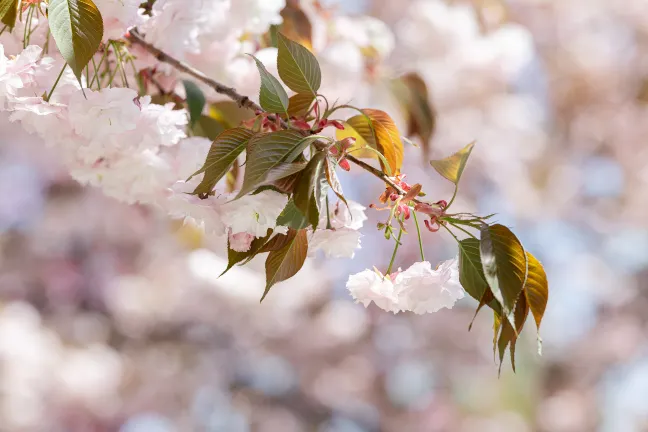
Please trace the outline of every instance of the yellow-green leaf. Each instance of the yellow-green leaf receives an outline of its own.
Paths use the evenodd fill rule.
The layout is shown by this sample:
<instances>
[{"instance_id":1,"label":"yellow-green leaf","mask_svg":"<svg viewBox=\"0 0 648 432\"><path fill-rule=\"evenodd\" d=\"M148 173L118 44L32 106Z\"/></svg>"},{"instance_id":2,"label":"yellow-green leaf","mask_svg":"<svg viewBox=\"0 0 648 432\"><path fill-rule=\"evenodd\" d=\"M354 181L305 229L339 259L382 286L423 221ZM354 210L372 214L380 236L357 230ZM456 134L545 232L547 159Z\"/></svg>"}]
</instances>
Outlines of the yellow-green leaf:
<instances>
[{"instance_id":1,"label":"yellow-green leaf","mask_svg":"<svg viewBox=\"0 0 648 432\"><path fill-rule=\"evenodd\" d=\"M362 109L363 115L357 115L347 120L347 125L356 131L366 142L371 147L383 155L389 166L389 171L382 160L380 162L384 172L390 175L395 175L399 173L403 162L403 144L398 130L394 122L388 114L382 111L373 109Z\"/></svg>"},{"instance_id":2,"label":"yellow-green leaf","mask_svg":"<svg viewBox=\"0 0 648 432\"><path fill-rule=\"evenodd\" d=\"M5 25L11 29L15 26L15 24L18 14L18 7L21 0L0 0L0 22Z\"/></svg>"},{"instance_id":3,"label":"yellow-green leaf","mask_svg":"<svg viewBox=\"0 0 648 432\"><path fill-rule=\"evenodd\" d=\"M255 56L250 55L255 61L260 74L261 83L259 99L261 107L267 111L280 114L288 112L289 100L287 93L277 78L275 78Z\"/></svg>"},{"instance_id":4,"label":"yellow-green leaf","mask_svg":"<svg viewBox=\"0 0 648 432\"><path fill-rule=\"evenodd\" d=\"M474 142L467 145L461 150L454 154L446 158L439 160L434 160L430 161L431 166L441 175L455 184L458 184L463 172L471 152L474 146Z\"/></svg>"},{"instance_id":5,"label":"yellow-green leaf","mask_svg":"<svg viewBox=\"0 0 648 432\"><path fill-rule=\"evenodd\" d=\"M492 226L484 225L481 230L480 253L484 275L496 300L502 305L503 315L509 317L515 306L525 285L527 277L527 256L522 245L515 235L505 226L498 224Z\"/></svg>"},{"instance_id":6,"label":"yellow-green leaf","mask_svg":"<svg viewBox=\"0 0 648 432\"><path fill-rule=\"evenodd\" d=\"M541 339L539 335L541 322L547 305L549 293L547 276L541 263L531 253L527 252L528 266L528 275L524 291L528 305L534 318L538 332L538 350L541 354Z\"/></svg>"},{"instance_id":7,"label":"yellow-green leaf","mask_svg":"<svg viewBox=\"0 0 648 432\"><path fill-rule=\"evenodd\" d=\"M264 299L273 285L279 282L284 281L294 276L302 267L305 261L308 251L308 244L306 230L302 230L298 230L294 238L285 245L282 249L270 252L265 263L266 275L266 286L261 301Z\"/></svg>"},{"instance_id":8,"label":"yellow-green leaf","mask_svg":"<svg viewBox=\"0 0 648 432\"><path fill-rule=\"evenodd\" d=\"M204 172L205 174L201 182L194 191L194 194L205 195L209 194L218 182L227 172L236 159L243 151L254 134L251 130L243 128L228 129L222 133L216 138L212 144L203 167L189 177L189 179Z\"/></svg>"},{"instance_id":9,"label":"yellow-green leaf","mask_svg":"<svg viewBox=\"0 0 648 432\"><path fill-rule=\"evenodd\" d=\"M50 0L48 6L48 20L51 33L61 54L73 71L79 80L83 70L96 52L100 45L103 35L103 20L100 12L92 0Z\"/></svg>"},{"instance_id":10,"label":"yellow-green leaf","mask_svg":"<svg viewBox=\"0 0 648 432\"><path fill-rule=\"evenodd\" d=\"M306 93L315 96L321 84L321 72L318 61L315 57L308 49L278 33L278 56L277 63L279 75L283 81L289 88L297 93Z\"/></svg>"}]
</instances>

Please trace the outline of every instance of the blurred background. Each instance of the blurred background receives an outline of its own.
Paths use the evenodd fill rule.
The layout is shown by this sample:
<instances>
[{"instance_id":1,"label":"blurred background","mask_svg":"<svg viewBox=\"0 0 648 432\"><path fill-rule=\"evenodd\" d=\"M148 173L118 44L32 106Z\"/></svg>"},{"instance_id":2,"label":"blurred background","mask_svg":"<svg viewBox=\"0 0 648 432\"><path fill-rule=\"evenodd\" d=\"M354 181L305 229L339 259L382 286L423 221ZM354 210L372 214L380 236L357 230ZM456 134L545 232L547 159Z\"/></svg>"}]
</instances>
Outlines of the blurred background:
<instances>
[{"instance_id":1,"label":"blurred background","mask_svg":"<svg viewBox=\"0 0 648 432\"><path fill-rule=\"evenodd\" d=\"M435 114L428 153L443 158L475 139L477 143L462 181L456 210L497 213L496 220L510 226L547 269L551 294L542 329L543 355L537 356L535 328L530 322L518 344L516 375L506 362L499 378L492 350L492 316L483 310L468 333L476 302L466 297L451 309L428 315L392 314L355 304L344 287L347 276L374 265L384 270L393 251L374 225L384 215L369 211L361 249L353 260L310 259L297 277L274 288L262 305L263 261L236 268L223 277L225 244L143 206L128 206L75 183L40 142L0 117L0 431L240 432L507 431L519 432L648 431L648 146L648 5L645 0L322 0L287 3L304 10L313 28L312 47L323 65L323 93L333 100L387 110L406 132L408 117L389 87L391 79L413 72L425 82ZM433 200L449 198L453 189L429 167L420 147L408 146L404 171L412 183L420 182ZM376 201L382 186L364 173L352 172L342 178L347 196L366 205ZM454 240L441 232L425 233L426 255L432 263L457 255ZM405 267L417 260L418 244L410 235L396 263Z\"/></svg>"}]
</instances>

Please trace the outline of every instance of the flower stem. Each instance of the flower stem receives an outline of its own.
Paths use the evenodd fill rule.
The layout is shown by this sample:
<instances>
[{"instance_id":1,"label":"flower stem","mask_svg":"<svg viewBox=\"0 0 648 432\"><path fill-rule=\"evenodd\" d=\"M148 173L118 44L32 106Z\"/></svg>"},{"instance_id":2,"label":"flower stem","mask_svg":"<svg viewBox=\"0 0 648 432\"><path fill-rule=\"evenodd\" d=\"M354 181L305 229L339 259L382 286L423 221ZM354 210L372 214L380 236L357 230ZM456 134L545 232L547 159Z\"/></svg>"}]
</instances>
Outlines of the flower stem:
<instances>
[{"instance_id":1,"label":"flower stem","mask_svg":"<svg viewBox=\"0 0 648 432\"><path fill-rule=\"evenodd\" d=\"M394 249L389 265L385 274L386 276L390 274L395 260L400 243L403 231L402 226L399 231L398 238L396 239L396 243Z\"/></svg>"},{"instance_id":2,"label":"flower stem","mask_svg":"<svg viewBox=\"0 0 648 432\"><path fill-rule=\"evenodd\" d=\"M452 237L456 240L459 245L460 241L456 235L444 224L439 224L443 227L449 232Z\"/></svg>"},{"instance_id":3,"label":"flower stem","mask_svg":"<svg viewBox=\"0 0 648 432\"><path fill-rule=\"evenodd\" d=\"M445 208L444 211L447 211L454 201L456 197L458 191L458 187L455 183L455 186L453 194L449 202Z\"/></svg>"},{"instance_id":4,"label":"flower stem","mask_svg":"<svg viewBox=\"0 0 648 432\"><path fill-rule=\"evenodd\" d=\"M49 94L47 95L46 100L47 101L49 101L61 78L68 64L66 63L65 63L58 76Z\"/></svg>"},{"instance_id":5,"label":"flower stem","mask_svg":"<svg viewBox=\"0 0 648 432\"><path fill-rule=\"evenodd\" d=\"M416 228L418 237L419 246L421 258L422 261L425 261L424 251L423 249L423 245L420 228L418 223L417 216L415 211L412 211L412 213Z\"/></svg>"}]
</instances>

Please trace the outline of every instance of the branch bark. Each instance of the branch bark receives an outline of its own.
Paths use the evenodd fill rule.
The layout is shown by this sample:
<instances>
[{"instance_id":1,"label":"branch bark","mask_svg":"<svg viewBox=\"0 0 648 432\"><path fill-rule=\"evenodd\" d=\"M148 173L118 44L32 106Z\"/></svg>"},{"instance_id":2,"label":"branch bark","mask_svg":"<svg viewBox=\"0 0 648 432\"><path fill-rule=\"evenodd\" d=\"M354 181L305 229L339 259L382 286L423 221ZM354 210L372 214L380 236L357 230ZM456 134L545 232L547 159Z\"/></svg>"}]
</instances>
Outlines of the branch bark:
<instances>
[{"instance_id":1,"label":"branch bark","mask_svg":"<svg viewBox=\"0 0 648 432\"><path fill-rule=\"evenodd\" d=\"M210 78L200 71L194 68L186 63L176 59L146 41L136 27L130 30L128 38L133 44L137 44L150 53L155 56L158 61L166 63L172 66L176 69L189 75L209 86L215 91L228 97L239 104L239 106L258 112L265 112L260 106L246 96L240 94L233 88L224 85ZM401 195L407 194L394 180L381 171L367 163L351 155L345 157L351 162L377 177L396 191ZM290 125L282 119L280 120L282 127L289 129ZM274 116L269 114L268 118L274 121ZM414 199L414 202L420 203L420 201Z\"/></svg>"}]
</instances>

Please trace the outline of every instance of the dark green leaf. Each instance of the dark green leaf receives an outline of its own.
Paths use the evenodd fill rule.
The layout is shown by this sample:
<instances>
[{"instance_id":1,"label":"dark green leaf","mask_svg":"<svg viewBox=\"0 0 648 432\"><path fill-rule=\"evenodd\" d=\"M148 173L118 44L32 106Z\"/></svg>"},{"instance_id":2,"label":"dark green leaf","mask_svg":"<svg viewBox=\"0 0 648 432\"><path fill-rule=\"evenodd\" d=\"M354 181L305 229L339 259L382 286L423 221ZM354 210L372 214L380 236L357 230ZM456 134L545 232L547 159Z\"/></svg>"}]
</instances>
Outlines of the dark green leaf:
<instances>
[{"instance_id":1,"label":"dark green leaf","mask_svg":"<svg viewBox=\"0 0 648 432\"><path fill-rule=\"evenodd\" d=\"M18 7L20 0L0 0L0 21L12 30L15 24L18 14Z\"/></svg>"},{"instance_id":2,"label":"dark green leaf","mask_svg":"<svg viewBox=\"0 0 648 432\"><path fill-rule=\"evenodd\" d=\"M228 129L222 133L216 138L212 144L205 163L202 168L193 174L188 180L194 176L204 172L204 178L195 190L193 194L209 194L218 182L228 171L230 167L246 147L247 144L254 135L253 131L243 128Z\"/></svg>"},{"instance_id":3,"label":"dark green leaf","mask_svg":"<svg viewBox=\"0 0 648 432\"><path fill-rule=\"evenodd\" d=\"M309 224L307 219L300 210L296 207L292 198L291 198L277 220L277 226L286 226L293 229L297 230L306 228Z\"/></svg>"},{"instance_id":4,"label":"dark green leaf","mask_svg":"<svg viewBox=\"0 0 648 432\"><path fill-rule=\"evenodd\" d=\"M48 6L48 20L51 33L61 54L73 71L79 80L83 70L96 52L100 45L103 35L103 20L100 12L92 0L50 0Z\"/></svg>"},{"instance_id":5,"label":"dark green leaf","mask_svg":"<svg viewBox=\"0 0 648 432\"><path fill-rule=\"evenodd\" d=\"M315 138L303 136L300 132L292 130L283 130L277 132L261 135L250 141L248 148L245 173L242 188L237 197L241 197L259 187L288 176L304 168L301 163L291 164Z\"/></svg>"},{"instance_id":6,"label":"dark green leaf","mask_svg":"<svg viewBox=\"0 0 648 432\"><path fill-rule=\"evenodd\" d=\"M266 272L266 287L263 295L261 301L265 298L272 286L277 283L288 279L295 275L302 267L305 261L308 251L308 244L306 230L299 230L294 238L289 242L280 250L270 252L267 258L265 266Z\"/></svg>"},{"instance_id":7,"label":"dark green leaf","mask_svg":"<svg viewBox=\"0 0 648 432\"><path fill-rule=\"evenodd\" d=\"M458 184L472 150L474 146L474 142L467 145L461 150L454 154L446 158L439 160L434 160L430 161L431 166L441 175L455 184Z\"/></svg>"},{"instance_id":8,"label":"dark green leaf","mask_svg":"<svg viewBox=\"0 0 648 432\"><path fill-rule=\"evenodd\" d=\"M186 101L190 117L190 124L192 128L197 123L202 115L203 110L206 103L206 99L201 89L192 81L184 80L183 83L186 95Z\"/></svg>"},{"instance_id":9,"label":"dark green leaf","mask_svg":"<svg viewBox=\"0 0 648 432\"><path fill-rule=\"evenodd\" d=\"M321 73L319 65L315 57L308 49L297 43L290 40L280 33L278 33L278 58L277 63L279 75L283 81L289 88L297 93L304 93L316 96L318 90L321 84Z\"/></svg>"},{"instance_id":10,"label":"dark green leaf","mask_svg":"<svg viewBox=\"0 0 648 432\"><path fill-rule=\"evenodd\" d=\"M322 195L322 179L326 182L324 165L327 157L326 152L318 152L312 158L302 173L297 183L293 197L294 202L296 206L305 216L313 227L316 228L319 221L319 212Z\"/></svg>"},{"instance_id":11,"label":"dark green leaf","mask_svg":"<svg viewBox=\"0 0 648 432\"><path fill-rule=\"evenodd\" d=\"M523 247L515 235L505 226L497 224L492 226L484 225L481 230L480 252L484 275L495 298L502 305L503 315L508 317L513 310L526 282L528 261Z\"/></svg>"},{"instance_id":12,"label":"dark green leaf","mask_svg":"<svg viewBox=\"0 0 648 432\"><path fill-rule=\"evenodd\" d=\"M263 64L255 57L251 55L255 61L260 74L261 80L260 94L259 98L261 107L265 110L274 113L288 113L289 99L287 93L279 81L271 74L267 70Z\"/></svg>"}]
</instances>

